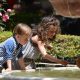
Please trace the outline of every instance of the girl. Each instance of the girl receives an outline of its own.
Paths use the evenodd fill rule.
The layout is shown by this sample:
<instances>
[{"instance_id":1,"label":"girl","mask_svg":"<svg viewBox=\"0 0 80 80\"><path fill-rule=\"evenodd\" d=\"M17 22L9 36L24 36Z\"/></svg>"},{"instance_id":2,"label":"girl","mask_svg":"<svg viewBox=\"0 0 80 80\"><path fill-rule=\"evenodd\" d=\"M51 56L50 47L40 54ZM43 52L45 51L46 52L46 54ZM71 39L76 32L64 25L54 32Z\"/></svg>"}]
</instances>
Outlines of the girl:
<instances>
[{"instance_id":1,"label":"girl","mask_svg":"<svg viewBox=\"0 0 80 80\"><path fill-rule=\"evenodd\" d=\"M47 53L46 48L49 48L50 50L51 46L49 44L50 41L55 39L56 35L56 34L60 32L59 22L56 18L52 17L44 17L41 22L36 28L36 29L33 30L33 32L32 36L26 45L23 46L23 52L22 50L24 60L28 60L30 61L29 65L28 66L28 61L27 61L27 65L26 69L35 68L34 61L34 60L38 58L37 55L42 55L43 58L48 60L52 62L56 62L59 63L63 65L67 65L69 63L66 61L64 61L56 58L52 56Z\"/></svg>"}]
</instances>

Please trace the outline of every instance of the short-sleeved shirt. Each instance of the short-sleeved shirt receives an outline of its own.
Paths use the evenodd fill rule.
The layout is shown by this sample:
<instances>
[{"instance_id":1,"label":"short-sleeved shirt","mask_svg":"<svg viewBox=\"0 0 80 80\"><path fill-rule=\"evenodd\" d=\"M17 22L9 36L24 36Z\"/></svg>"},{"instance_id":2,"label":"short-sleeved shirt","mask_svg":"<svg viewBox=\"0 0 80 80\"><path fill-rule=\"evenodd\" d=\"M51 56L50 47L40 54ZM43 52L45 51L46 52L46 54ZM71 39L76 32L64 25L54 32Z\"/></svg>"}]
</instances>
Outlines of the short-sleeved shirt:
<instances>
[{"instance_id":1,"label":"short-sleeved shirt","mask_svg":"<svg viewBox=\"0 0 80 80\"><path fill-rule=\"evenodd\" d=\"M31 40L31 38L22 48L23 59L24 58L36 59L40 56L39 52L40 53L39 49L37 48Z\"/></svg>"},{"instance_id":2,"label":"short-sleeved shirt","mask_svg":"<svg viewBox=\"0 0 80 80\"><path fill-rule=\"evenodd\" d=\"M1 65L8 60L14 59L13 58L13 53L15 50L17 46L15 39L12 37L9 38L3 42L1 43L0 44L0 65Z\"/></svg>"}]
</instances>

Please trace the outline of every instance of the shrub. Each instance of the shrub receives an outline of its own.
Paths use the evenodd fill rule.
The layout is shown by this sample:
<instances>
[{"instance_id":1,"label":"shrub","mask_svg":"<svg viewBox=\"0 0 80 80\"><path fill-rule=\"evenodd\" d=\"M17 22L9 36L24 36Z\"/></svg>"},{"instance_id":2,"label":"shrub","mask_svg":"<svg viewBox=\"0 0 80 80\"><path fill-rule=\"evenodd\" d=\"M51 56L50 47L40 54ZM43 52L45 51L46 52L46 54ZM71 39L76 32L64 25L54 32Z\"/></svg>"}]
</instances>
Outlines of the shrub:
<instances>
[{"instance_id":1,"label":"shrub","mask_svg":"<svg viewBox=\"0 0 80 80\"><path fill-rule=\"evenodd\" d=\"M70 58L75 57L79 55L80 55L80 36L68 35L57 35L55 41L51 42L52 46L53 46L52 50L49 51L50 54L61 57L72 57Z\"/></svg>"},{"instance_id":2,"label":"shrub","mask_svg":"<svg viewBox=\"0 0 80 80\"><path fill-rule=\"evenodd\" d=\"M7 39L8 38L12 35L12 32L8 31L3 31L5 32L0 32L0 43Z\"/></svg>"}]
</instances>

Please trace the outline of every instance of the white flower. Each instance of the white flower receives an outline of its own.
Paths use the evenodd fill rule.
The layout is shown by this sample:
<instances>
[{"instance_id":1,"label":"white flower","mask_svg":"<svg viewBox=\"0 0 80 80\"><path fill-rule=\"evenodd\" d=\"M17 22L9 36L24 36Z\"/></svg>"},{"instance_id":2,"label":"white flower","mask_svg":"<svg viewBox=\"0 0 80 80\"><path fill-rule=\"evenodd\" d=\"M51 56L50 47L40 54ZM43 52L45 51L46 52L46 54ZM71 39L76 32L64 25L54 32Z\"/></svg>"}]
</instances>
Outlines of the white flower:
<instances>
[{"instance_id":1,"label":"white flower","mask_svg":"<svg viewBox=\"0 0 80 80\"><path fill-rule=\"evenodd\" d=\"M2 16L2 13L0 11L0 16Z\"/></svg>"},{"instance_id":2,"label":"white flower","mask_svg":"<svg viewBox=\"0 0 80 80\"><path fill-rule=\"evenodd\" d=\"M12 12L12 10L11 9L7 9L7 12Z\"/></svg>"}]
</instances>

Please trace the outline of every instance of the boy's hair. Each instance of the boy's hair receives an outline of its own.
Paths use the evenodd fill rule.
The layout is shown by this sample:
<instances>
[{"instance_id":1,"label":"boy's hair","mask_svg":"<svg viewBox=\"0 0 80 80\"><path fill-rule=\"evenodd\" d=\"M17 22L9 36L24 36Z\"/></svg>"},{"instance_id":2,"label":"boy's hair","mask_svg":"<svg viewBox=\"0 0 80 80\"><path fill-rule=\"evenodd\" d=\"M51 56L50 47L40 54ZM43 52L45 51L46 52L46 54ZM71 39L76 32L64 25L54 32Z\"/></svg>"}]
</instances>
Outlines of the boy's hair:
<instances>
[{"instance_id":1,"label":"boy's hair","mask_svg":"<svg viewBox=\"0 0 80 80\"><path fill-rule=\"evenodd\" d=\"M54 29L56 26L57 29L56 34L61 32L60 28L59 24L60 26L60 24L59 20L54 17L50 16L52 17L48 16L48 17L44 17L40 23L37 27L36 31L37 29L36 33L39 37L41 40L45 42L49 40L47 37L48 35L47 34L49 33L47 33L50 27L48 26L53 25ZM54 37L55 39L55 36Z\"/></svg>"},{"instance_id":2,"label":"boy's hair","mask_svg":"<svg viewBox=\"0 0 80 80\"><path fill-rule=\"evenodd\" d=\"M31 32L31 29L28 25L23 23L20 23L16 25L13 31L13 35L19 34L20 35L25 35L29 34L30 36Z\"/></svg>"}]
</instances>

